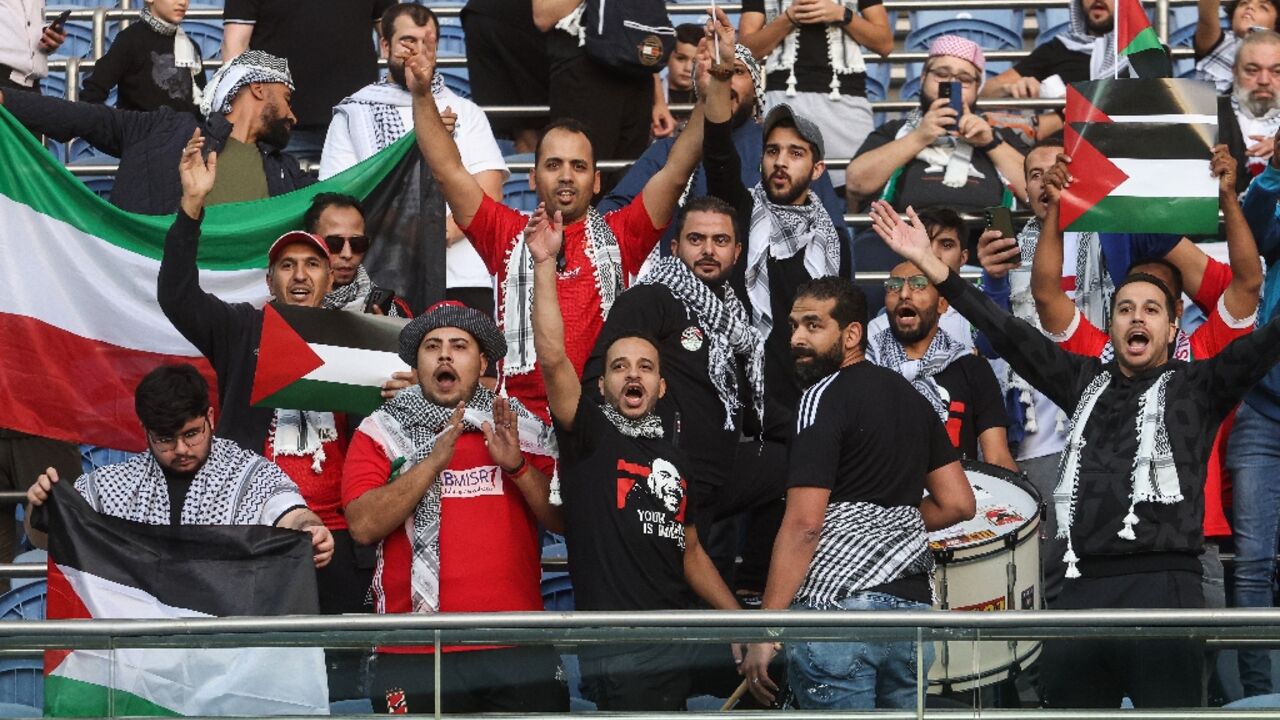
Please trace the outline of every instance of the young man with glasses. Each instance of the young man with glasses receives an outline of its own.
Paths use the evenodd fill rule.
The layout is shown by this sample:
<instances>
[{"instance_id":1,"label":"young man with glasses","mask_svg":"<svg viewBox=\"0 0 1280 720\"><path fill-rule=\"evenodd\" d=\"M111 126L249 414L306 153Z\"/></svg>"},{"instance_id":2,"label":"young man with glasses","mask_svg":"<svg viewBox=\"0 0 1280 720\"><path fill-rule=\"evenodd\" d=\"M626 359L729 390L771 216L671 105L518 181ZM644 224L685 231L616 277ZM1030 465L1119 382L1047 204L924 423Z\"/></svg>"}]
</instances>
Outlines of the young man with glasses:
<instances>
[{"instance_id":1,"label":"young man with glasses","mask_svg":"<svg viewBox=\"0 0 1280 720\"><path fill-rule=\"evenodd\" d=\"M295 484L280 469L261 456L213 435L214 412L210 405L208 383L191 364L160 366L145 376L135 390L135 410L146 436L148 452L137 454L126 462L105 466L75 479L75 488L97 512L133 521L159 525L265 525L305 531L311 534L316 568L326 567L335 549L332 535L315 513L308 509ZM29 520L32 508L45 503L59 477L55 468L48 468L27 491ZM46 547L46 533L33 530L28 523L27 534L38 547Z\"/></svg>"},{"instance_id":2,"label":"young man with glasses","mask_svg":"<svg viewBox=\"0 0 1280 720\"><path fill-rule=\"evenodd\" d=\"M846 171L846 185L851 207L881 197L900 211L911 205L918 210L942 205L970 212L997 205L1011 206L1013 196L1024 197L1023 159L1026 149L1014 131L992 127L974 107L984 81L985 57L981 48L971 41L955 36L943 36L932 42L922 73L920 107L911 111L904 119L892 121L876 129L865 141ZM959 83L963 112L957 112L939 90L949 83Z\"/></svg>"},{"instance_id":3,"label":"young man with glasses","mask_svg":"<svg viewBox=\"0 0 1280 720\"><path fill-rule=\"evenodd\" d=\"M371 246L372 238L366 234L363 209L357 197L339 193L320 193L315 196L303 219L304 231L323 238L330 256L333 287L324 297L322 307L343 310L401 317L412 317L409 306L392 291L379 287L374 283L363 265L364 256ZM370 305L370 298L389 291L392 299L389 305Z\"/></svg>"}]
</instances>

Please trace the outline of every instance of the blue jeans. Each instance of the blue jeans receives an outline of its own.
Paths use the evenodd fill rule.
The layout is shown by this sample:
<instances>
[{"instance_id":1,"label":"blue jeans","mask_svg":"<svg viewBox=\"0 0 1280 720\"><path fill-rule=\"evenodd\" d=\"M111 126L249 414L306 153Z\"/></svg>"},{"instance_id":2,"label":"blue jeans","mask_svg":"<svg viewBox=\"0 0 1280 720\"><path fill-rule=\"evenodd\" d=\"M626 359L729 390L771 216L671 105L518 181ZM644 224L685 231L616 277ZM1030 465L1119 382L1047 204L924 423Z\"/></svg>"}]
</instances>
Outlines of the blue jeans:
<instances>
[{"instance_id":1,"label":"blue jeans","mask_svg":"<svg viewBox=\"0 0 1280 720\"><path fill-rule=\"evenodd\" d=\"M842 709L915 708L917 685L916 679L917 645L913 640L884 642L823 642L791 643L786 646L789 681L800 709ZM928 610L930 605L876 592L858 592L841 602L840 609L853 611L878 610ZM923 661L926 673L934 658L933 643L925 642ZM804 610L813 609L797 603L792 609Z\"/></svg>"},{"instance_id":2,"label":"blue jeans","mask_svg":"<svg viewBox=\"0 0 1280 720\"><path fill-rule=\"evenodd\" d=\"M1239 409L1228 444L1227 463L1233 486L1233 535L1237 554L1234 575L1233 604L1238 607L1272 607L1274 603L1273 585L1275 580L1277 540L1280 535L1280 476L1275 472L1280 463L1280 424L1245 404ZM1272 691L1270 652L1266 650L1240 650L1238 654L1240 680L1246 696L1268 694Z\"/></svg>"}]
</instances>

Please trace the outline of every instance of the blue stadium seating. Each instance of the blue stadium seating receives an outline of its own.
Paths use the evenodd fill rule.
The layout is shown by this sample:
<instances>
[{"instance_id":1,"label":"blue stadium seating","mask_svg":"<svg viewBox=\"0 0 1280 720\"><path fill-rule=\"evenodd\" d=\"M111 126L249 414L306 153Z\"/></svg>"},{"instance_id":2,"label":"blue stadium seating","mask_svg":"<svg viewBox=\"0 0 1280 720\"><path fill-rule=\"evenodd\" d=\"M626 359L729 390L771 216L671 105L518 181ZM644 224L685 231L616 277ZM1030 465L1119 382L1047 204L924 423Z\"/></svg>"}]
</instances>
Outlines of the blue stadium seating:
<instances>
[{"instance_id":1,"label":"blue stadium seating","mask_svg":"<svg viewBox=\"0 0 1280 720\"><path fill-rule=\"evenodd\" d=\"M66 98L66 77L64 73L60 71L51 71L47 76L41 80L41 93L46 96L62 98Z\"/></svg>"},{"instance_id":2,"label":"blue stadium seating","mask_svg":"<svg viewBox=\"0 0 1280 720\"><path fill-rule=\"evenodd\" d=\"M104 200L109 200L114 183L114 176L93 176L81 178L85 185L96 194Z\"/></svg>"},{"instance_id":3,"label":"blue stadium seating","mask_svg":"<svg viewBox=\"0 0 1280 720\"><path fill-rule=\"evenodd\" d=\"M469 80L469 73L467 69L454 67L443 67L436 70L443 76L445 84L448 88L460 96L469 99L471 98L471 88Z\"/></svg>"},{"instance_id":4,"label":"blue stadium seating","mask_svg":"<svg viewBox=\"0 0 1280 720\"><path fill-rule=\"evenodd\" d=\"M528 173L518 172L512 174L504 183L503 193L504 197L503 202L510 207L527 212L533 212L537 207L539 200L536 192L528 187Z\"/></svg>"},{"instance_id":5,"label":"blue stadium seating","mask_svg":"<svg viewBox=\"0 0 1280 720\"><path fill-rule=\"evenodd\" d=\"M892 65L886 62L871 63L867 63L866 80L867 86L866 91L868 100L873 101L887 100L890 86Z\"/></svg>"},{"instance_id":6,"label":"blue stadium seating","mask_svg":"<svg viewBox=\"0 0 1280 720\"><path fill-rule=\"evenodd\" d=\"M545 611L562 612L574 610L573 592L572 585L568 573L544 573L541 582L541 590Z\"/></svg>"},{"instance_id":7,"label":"blue stadium seating","mask_svg":"<svg viewBox=\"0 0 1280 720\"><path fill-rule=\"evenodd\" d=\"M1066 8L1043 8L1036 11L1038 34L1035 41L1036 46L1043 44L1063 32L1070 32L1070 11Z\"/></svg>"},{"instance_id":8,"label":"blue stadium seating","mask_svg":"<svg viewBox=\"0 0 1280 720\"><path fill-rule=\"evenodd\" d=\"M86 58L91 57L93 47L92 43L93 39L92 27L90 23L81 21L68 21L65 26L67 37L63 44L54 52L49 57L64 58Z\"/></svg>"},{"instance_id":9,"label":"blue stadium seating","mask_svg":"<svg viewBox=\"0 0 1280 720\"><path fill-rule=\"evenodd\" d=\"M221 22L217 20L196 20L187 20L182 23L183 30L196 44L200 51L202 58L207 59L221 58L221 45L223 37L223 27Z\"/></svg>"},{"instance_id":10,"label":"blue stadium seating","mask_svg":"<svg viewBox=\"0 0 1280 720\"><path fill-rule=\"evenodd\" d=\"M910 30L904 42L905 49L909 51L925 51L932 40L943 35L957 35L971 40L988 50L1019 50L1023 48L1022 31L1025 18L1022 10L967 10L958 12L951 10L929 10L910 12Z\"/></svg>"},{"instance_id":11,"label":"blue stadium seating","mask_svg":"<svg viewBox=\"0 0 1280 720\"><path fill-rule=\"evenodd\" d=\"M47 593L47 580L21 586L0 595L0 621L17 620L29 620L44 619Z\"/></svg>"},{"instance_id":12,"label":"blue stadium seating","mask_svg":"<svg viewBox=\"0 0 1280 720\"><path fill-rule=\"evenodd\" d=\"M465 33L461 25L445 24L441 23L437 53L439 57L465 57L466 53L465 38Z\"/></svg>"},{"instance_id":13,"label":"blue stadium seating","mask_svg":"<svg viewBox=\"0 0 1280 720\"><path fill-rule=\"evenodd\" d=\"M42 659L15 658L0 660L0 705L13 705L39 708L43 706L43 663ZM42 714L38 709L34 714L28 715L18 714L19 708L5 708L0 715L6 717L38 717Z\"/></svg>"}]
</instances>

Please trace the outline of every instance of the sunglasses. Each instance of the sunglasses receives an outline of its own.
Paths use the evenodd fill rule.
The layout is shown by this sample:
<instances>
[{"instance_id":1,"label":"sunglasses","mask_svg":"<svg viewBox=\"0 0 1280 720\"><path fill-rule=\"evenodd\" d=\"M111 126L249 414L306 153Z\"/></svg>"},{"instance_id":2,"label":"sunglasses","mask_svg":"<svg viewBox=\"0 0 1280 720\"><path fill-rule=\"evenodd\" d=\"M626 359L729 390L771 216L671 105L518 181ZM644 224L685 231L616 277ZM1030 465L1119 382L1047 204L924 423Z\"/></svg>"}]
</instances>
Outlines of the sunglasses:
<instances>
[{"instance_id":1,"label":"sunglasses","mask_svg":"<svg viewBox=\"0 0 1280 720\"><path fill-rule=\"evenodd\" d=\"M371 240L367 235L354 235L350 236L334 235L328 235L323 238L331 254L337 254L342 251L344 244L349 242L353 253L358 254L364 253L370 248Z\"/></svg>"},{"instance_id":2,"label":"sunglasses","mask_svg":"<svg viewBox=\"0 0 1280 720\"><path fill-rule=\"evenodd\" d=\"M905 285L909 286L912 290L917 291L923 290L930 285L928 278L923 275L914 275L906 278L894 276L889 278L884 282L884 286L887 292L892 293L899 293Z\"/></svg>"}]
</instances>

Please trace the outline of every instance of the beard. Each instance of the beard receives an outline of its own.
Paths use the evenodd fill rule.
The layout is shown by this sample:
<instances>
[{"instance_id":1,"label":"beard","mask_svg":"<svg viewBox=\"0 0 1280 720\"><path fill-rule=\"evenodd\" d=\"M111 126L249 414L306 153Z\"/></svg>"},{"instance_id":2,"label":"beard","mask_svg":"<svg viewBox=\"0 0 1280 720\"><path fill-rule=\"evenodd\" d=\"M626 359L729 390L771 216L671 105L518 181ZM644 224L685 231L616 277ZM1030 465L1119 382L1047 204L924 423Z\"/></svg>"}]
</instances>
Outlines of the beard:
<instances>
[{"instance_id":1,"label":"beard","mask_svg":"<svg viewBox=\"0 0 1280 720\"><path fill-rule=\"evenodd\" d=\"M769 181L769 175L762 173L761 183L770 202L779 205L792 205L807 193L812 182L806 175L799 180L794 182L789 189L781 193L775 193Z\"/></svg>"},{"instance_id":2,"label":"beard","mask_svg":"<svg viewBox=\"0 0 1280 720\"><path fill-rule=\"evenodd\" d=\"M907 330L900 328L894 317L890 316L889 328L893 336L901 345L906 346L920 341L929 335L936 326L938 317L936 313L931 313L917 309L917 323L915 329Z\"/></svg>"},{"instance_id":3,"label":"beard","mask_svg":"<svg viewBox=\"0 0 1280 720\"><path fill-rule=\"evenodd\" d=\"M754 97L745 99L734 112L730 120L732 128L739 128L749 121L753 121L754 111Z\"/></svg>"},{"instance_id":4,"label":"beard","mask_svg":"<svg viewBox=\"0 0 1280 720\"><path fill-rule=\"evenodd\" d=\"M1269 98L1253 98L1250 91L1237 84L1233 90L1233 95L1239 106L1243 109L1254 119L1265 117L1270 112L1280 106L1280 97L1273 95Z\"/></svg>"},{"instance_id":5,"label":"beard","mask_svg":"<svg viewBox=\"0 0 1280 720\"><path fill-rule=\"evenodd\" d=\"M269 105L264 114L264 118L271 118L264 121L264 129L258 139L278 149L284 149L288 144L291 136L292 124L287 118L282 116L274 105Z\"/></svg>"},{"instance_id":6,"label":"beard","mask_svg":"<svg viewBox=\"0 0 1280 720\"><path fill-rule=\"evenodd\" d=\"M1086 11L1085 22L1086 28L1089 34L1099 36L1112 32L1115 24L1114 17L1114 13L1105 20L1097 22L1092 21L1088 16Z\"/></svg>"},{"instance_id":7,"label":"beard","mask_svg":"<svg viewBox=\"0 0 1280 720\"><path fill-rule=\"evenodd\" d=\"M803 358L811 358L812 362L806 363L795 362L794 366L796 375L802 386L807 388L823 378L839 370L843 362L843 354L837 342L828 351L821 353L809 348L792 348L792 354L794 361Z\"/></svg>"},{"instance_id":8,"label":"beard","mask_svg":"<svg viewBox=\"0 0 1280 720\"><path fill-rule=\"evenodd\" d=\"M407 90L407 81L404 63L402 61L398 64L393 60L388 62L388 72L394 83L400 87Z\"/></svg>"}]
</instances>

